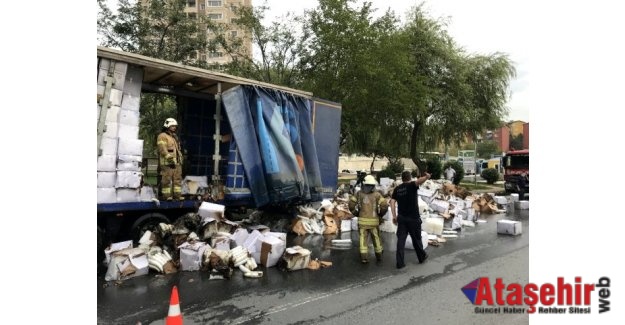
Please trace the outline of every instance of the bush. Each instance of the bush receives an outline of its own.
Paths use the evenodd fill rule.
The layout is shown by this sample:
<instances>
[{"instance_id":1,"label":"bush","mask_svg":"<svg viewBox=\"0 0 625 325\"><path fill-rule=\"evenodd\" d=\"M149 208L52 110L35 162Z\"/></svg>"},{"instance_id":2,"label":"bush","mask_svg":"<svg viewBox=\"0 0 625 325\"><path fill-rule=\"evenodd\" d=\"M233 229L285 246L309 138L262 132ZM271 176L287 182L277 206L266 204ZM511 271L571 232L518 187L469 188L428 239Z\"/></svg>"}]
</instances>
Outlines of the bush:
<instances>
[{"instance_id":1,"label":"bush","mask_svg":"<svg viewBox=\"0 0 625 325\"><path fill-rule=\"evenodd\" d=\"M439 158L438 157L434 157L434 158L428 160L427 163L427 170L431 175L431 179L440 179L442 174L442 164Z\"/></svg>"},{"instance_id":2,"label":"bush","mask_svg":"<svg viewBox=\"0 0 625 325\"><path fill-rule=\"evenodd\" d=\"M454 179L453 184L457 185L461 182L464 177L464 170L463 165L459 162L455 160L451 160L446 162L443 166L443 173L445 169L450 166L454 169L456 173Z\"/></svg>"},{"instance_id":3,"label":"bush","mask_svg":"<svg viewBox=\"0 0 625 325\"><path fill-rule=\"evenodd\" d=\"M484 179L486 180L487 184L493 184L497 181L499 180L499 174L497 170L492 168L487 168L482 171L480 176Z\"/></svg>"},{"instance_id":4,"label":"bush","mask_svg":"<svg viewBox=\"0 0 625 325\"><path fill-rule=\"evenodd\" d=\"M387 166L386 168L381 171L377 173L376 177L379 184L381 178L386 177L391 179L394 181L396 178L396 174L392 169Z\"/></svg>"},{"instance_id":5,"label":"bush","mask_svg":"<svg viewBox=\"0 0 625 325\"><path fill-rule=\"evenodd\" d=\"M404 170L404 165L399 158L395 160L393 159L394 160L389 160L389 164L385 167L385 169L389 169L395 173L393 174L399 174L403 172Z\"/></svg>"}]
</instances>

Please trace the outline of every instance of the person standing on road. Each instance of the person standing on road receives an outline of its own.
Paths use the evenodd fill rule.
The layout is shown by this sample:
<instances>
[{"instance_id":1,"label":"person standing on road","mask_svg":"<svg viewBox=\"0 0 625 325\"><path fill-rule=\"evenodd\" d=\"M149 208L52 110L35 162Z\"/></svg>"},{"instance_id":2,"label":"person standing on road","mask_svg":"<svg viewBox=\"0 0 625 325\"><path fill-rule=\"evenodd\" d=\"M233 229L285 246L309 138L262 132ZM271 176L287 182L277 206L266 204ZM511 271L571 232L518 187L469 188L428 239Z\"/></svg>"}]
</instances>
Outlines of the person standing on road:
<instances>
[{"instance_id":1,"label":"person standing on road","mask_svg":"<svg viewBox=\"0 0 625 325\"><path fill-rule=\"evenodd\" d=\"M526 189L528 181L528 176L525 174L527 173L522 173L517 184L518 188L519 200L524 200L525 194Z\"/></svg>"},{"instance_id":2,"label":"person standing on road","mask_svg":"<svg viewBox=\"0 0 625 325\"><path fill-rule=\"evenodd\" d=\"M181 193L182 177L182 153L179 141L176 132L178 124L174 118L169 118L165 121L162 132L157 136L157 145L159 156L159 163L158 167L161 178L161 191L162 195L165 200L170 200L174 199L178 200L182 199Z\"/></svg>"},{"instance_id":3,"label":"person standing on road","mask_svg":"<svg viewBox=\"0 0 625 325\"><path fill-rule=\"evenodd\" d=\"M390 202L392 216L394 224L398 225L397 232L396 265L398 269L405 267L404 254L405 245L407 236L410 235L419 263L423 263L428 258L428 254L424 251L422 242L421 231L421 223L422 223L418 209L417 193L419 185L432 177L427 171L425 175L415 180L412 179L410 171L404 171L402 174L402 184L394 189Z\"/></svg>"},{"instance_id":4,"label":"person standing on road","mask_svg":"<svg viewBox=\"0 0 625 325\"><path fill-rule=\"evenodd\" d=\"M388 204L382 194L375 190L378 181L371 175L364 177L362 189L350 198L349 206L351 211L358 215L359 241L359 248L362 263L368 263L368 238L370 233L372 238L376 260L381 261L382 257L383 247L381 242L379 229L380 221L379 217L385 214L388 209Z\"/></svg>"},{"instance_id":5,"label":"person standing on road","mask_svg":"<svg viewBox=\"0 0 625 325\"><path fill-rule=\"evenodd\" d=\"M445 171L446 179L452 182L452 184L456 173L456 172L450 165Z\"/></svg>"}]
</instances>

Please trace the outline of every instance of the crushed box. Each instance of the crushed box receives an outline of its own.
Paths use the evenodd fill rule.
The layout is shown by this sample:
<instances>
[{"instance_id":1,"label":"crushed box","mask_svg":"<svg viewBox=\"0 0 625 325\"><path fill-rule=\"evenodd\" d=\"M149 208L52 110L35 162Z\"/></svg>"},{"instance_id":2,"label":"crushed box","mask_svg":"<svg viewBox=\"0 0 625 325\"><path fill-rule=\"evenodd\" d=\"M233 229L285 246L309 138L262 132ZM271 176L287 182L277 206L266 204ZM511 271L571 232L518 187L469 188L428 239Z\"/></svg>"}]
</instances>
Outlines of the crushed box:
<instances>
[{"instance_id":1,"label":"crushed box","mask_svg":"<svg viewBox=\"0 0 625 325\"><path fill-rule=\"evenodd\" d=\"M522 224L520 221L506 220L500 220L498 221L497 222L497 232L498 234L519 235L522 233Z\"/></svg>"}]
</instances>

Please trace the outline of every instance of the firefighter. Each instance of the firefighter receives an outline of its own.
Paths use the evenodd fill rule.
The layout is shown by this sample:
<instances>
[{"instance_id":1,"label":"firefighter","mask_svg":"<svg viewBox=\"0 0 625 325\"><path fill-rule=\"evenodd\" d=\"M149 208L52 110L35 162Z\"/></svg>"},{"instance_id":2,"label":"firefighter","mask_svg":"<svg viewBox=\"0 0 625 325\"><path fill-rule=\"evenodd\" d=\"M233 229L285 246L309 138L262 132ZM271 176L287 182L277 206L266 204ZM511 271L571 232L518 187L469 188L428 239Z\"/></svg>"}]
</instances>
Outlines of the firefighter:
<instances>
[{"instance_id":1,"label":"firefighter","mask_svg":"<svg viewBox=\"0 0 625 325\"><path fill-rule=\"evenodd\" d=\"M371 174L364 178L362 189L350 198L349 206L353 213L358 216L359 240L359 249L362 263L368 263L368 235L371 234L376 260L381 262L383 249L379 233L380 217L384 215L388 209L388 204L385 198L378 192L374 190L377 183L375 179Z\"/></svg>"},{"instance_id":2,"label":"firefighter","mask_svg":"<svg viewBox=\"0 0 625 325\"><path fill-rule=\"evenodd\" d=\"M182 168L182 154L180 144L176 132L178 124L176 120L172 118L167 118L164 124L162 132L157 136L157 144L159 156L159 168L161 179L161 191L162 195L165 200L173 200L171 199L181 200Z\"/></svg>"}]
</instances>

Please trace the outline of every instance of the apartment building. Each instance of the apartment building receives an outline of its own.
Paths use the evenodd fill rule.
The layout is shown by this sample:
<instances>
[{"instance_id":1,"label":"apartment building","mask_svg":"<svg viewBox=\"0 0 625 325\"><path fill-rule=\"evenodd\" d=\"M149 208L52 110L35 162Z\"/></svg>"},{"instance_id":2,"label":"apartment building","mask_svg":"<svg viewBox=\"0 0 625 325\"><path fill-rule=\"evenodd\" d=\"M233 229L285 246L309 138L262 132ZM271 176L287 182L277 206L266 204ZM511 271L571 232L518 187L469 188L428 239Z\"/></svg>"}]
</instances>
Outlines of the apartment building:
<instances>
[{"instance_id":1,"label":"apartment building","mask_svg":"<svg viewBox=\"0 0 625 325\"><path fill-rule=\"evenodd\" d=\"M199 17L203 15L218 23L231 24L233 20L237 18L235 12L235 8L242 6L252 6L252 0L186 0L186 6L184 10L189 17ZM199 49L194 56L190 59L205 61L209 64L224 64L230 62L231 58L223 51L218 49L208 53ZM246 52L252 55L252 46L251 35L238 28L231 26L227 32L227 37L239 37L243 38L243 46ZM208 31L207 36L209 39L215 35ZM145 4L148 0L140 0Z\"/></svg>"}]
</instances>

